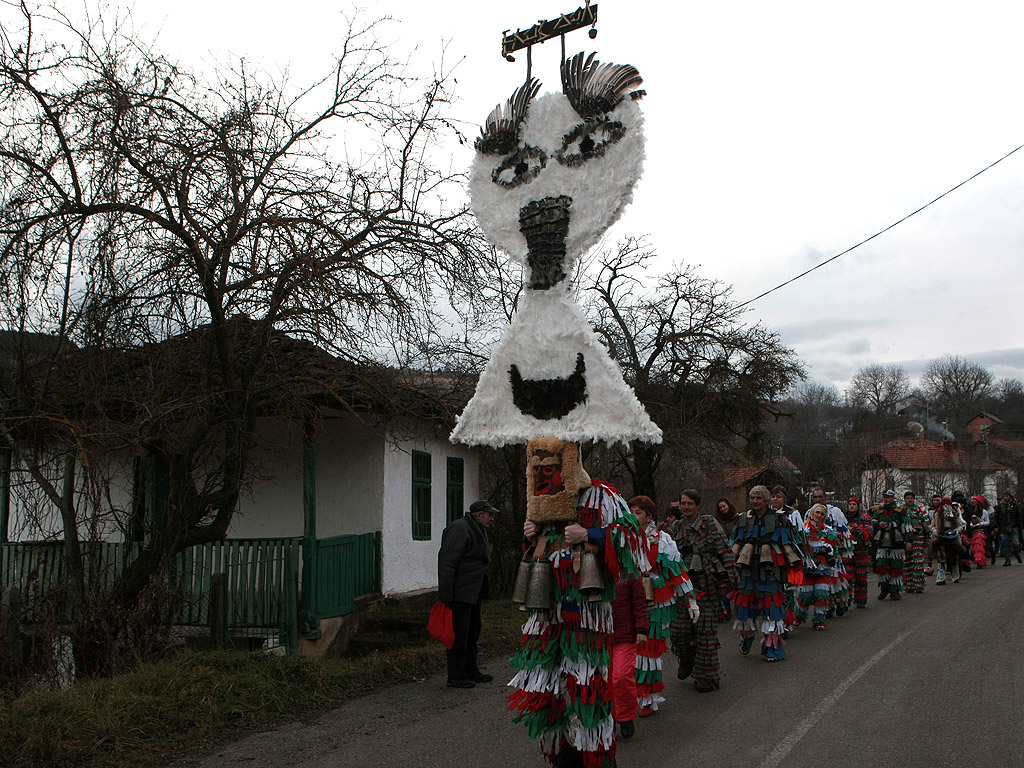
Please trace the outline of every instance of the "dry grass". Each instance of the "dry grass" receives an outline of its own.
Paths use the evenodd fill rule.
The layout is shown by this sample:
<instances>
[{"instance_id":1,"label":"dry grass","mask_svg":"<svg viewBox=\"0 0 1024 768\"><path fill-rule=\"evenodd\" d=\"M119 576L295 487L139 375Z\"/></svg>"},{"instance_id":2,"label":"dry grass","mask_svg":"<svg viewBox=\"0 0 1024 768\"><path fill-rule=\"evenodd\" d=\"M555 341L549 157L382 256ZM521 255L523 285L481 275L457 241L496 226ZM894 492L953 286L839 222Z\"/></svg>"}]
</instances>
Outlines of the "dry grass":
<instances>
[{"instance_id":1,"label":"dry grass","mask_svg":"<svg viewBox=\"0 0 1024 768\"><path fill-rule=\"evenodd\" d=\"M421 679L445 668L443 646L431 641L390 652L369 654L358 659L314 660L257 653L223 652L180 652L161 662L145 664L134 673L111 679L82 681L68 691L39 691L0 701L0 754L4 765L13 768L38 768L57 765L68 768L138 768L161 765L190 749L199 748L247 730L281 723L391 684ZM505 600L485 602L481 651L484 656L508 655L518 648L523 614Z\"/></svg>"}]
</instances>

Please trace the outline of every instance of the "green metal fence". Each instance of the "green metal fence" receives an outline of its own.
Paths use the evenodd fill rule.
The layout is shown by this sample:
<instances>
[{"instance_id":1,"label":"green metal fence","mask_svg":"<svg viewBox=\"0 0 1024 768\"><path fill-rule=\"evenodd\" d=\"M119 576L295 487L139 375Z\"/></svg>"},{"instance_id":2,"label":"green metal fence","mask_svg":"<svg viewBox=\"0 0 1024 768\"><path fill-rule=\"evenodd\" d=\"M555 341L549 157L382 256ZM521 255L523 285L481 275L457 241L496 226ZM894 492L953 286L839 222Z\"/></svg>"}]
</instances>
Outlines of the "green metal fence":
<instances>
[{"instance_id":1,"label":"green metal fence","mask_svg":"<svg viewBox=\"0 0 1024 768\"><path fill-rule=\"evenodd\" d=\"M379 592L381 584L380 563L380 531L365 534L347 535L318 540L316 545L313 598L309 603L316 617L320 619L350 614L355 610L355 600L358 596Z\"/></svg>"}]
</instances>

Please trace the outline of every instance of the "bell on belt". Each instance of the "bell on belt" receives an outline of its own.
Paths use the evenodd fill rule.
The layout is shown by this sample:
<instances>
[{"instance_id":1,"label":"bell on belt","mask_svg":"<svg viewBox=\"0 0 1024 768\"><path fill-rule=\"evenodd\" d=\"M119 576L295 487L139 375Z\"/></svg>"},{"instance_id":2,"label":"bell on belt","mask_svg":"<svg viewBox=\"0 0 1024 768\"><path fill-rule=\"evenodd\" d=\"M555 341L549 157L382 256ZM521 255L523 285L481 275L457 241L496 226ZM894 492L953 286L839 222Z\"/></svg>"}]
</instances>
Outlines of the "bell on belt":
<instances>
[{"instance_id":1,"label":"bell on belt","mask_svg":"<svg viewBox=\"0 0 1024 768\"><path fill-rule=\"evenodd\" d=\"M584 594L599 593L604 591L604 581L596 553L584 551L582 555L579 577L579 591Z\"/></svg>"},{"instance_id":2,"label":"bell on belt","mask_svg":"<svg viewBox=\"0 0 1024 768\"><path fill-rule=\"evenodd\" d=\"M531 570L527 595L525 603L526 608L532 610L550 610L554 607L553 592L553 574L550 566L547 561L534 561L531 565Z\"/></svg>"},{"instance_id":3,"label":"bell on belt","mask_svg":"<svg viewBox=\"0 0 1024 768\"><path fill-rule=\"evenodd\" d=\"M737 558L737 563L750 568L755 546L751 543L745 543L739 551Z\"/></svg>"},{"instance_id":4,"label":"bell on belt","mask_svg":"<svg viewBox=\"0 0 1024 768\"><path fill-rule=\"evenodd\" d=\"M791 544L786 543L783 548L787 561L790 566L795 566L801 562L802 558L796 548Z\"/></svg>"},{"instance_id":5,"label":"bell on belt","mask_svg":"<svg viewBox=\"0 0 1024 768\"><path fill-rule=\"evenodd\" d=\"M761 568L766 569L773 567L774 563L773 564L771 548L769 544L762 544L760 549L759 560L759 564Z\"/></svg>"},{"instance_id":6,"label":"bell on belt","mask_svg":"<svg viewBox=\"0 0 1024 768\"><path fill-rule=\"evenodd\" d=\"M650 606L654 604L654 588L652 579L648 576L644 576L642 579L646 602Z\"/></svg>"},{"instance_id":7,"label":"bell on belt","mask_svg":"<svg viewBox=\"0 0 1024 768\"><path fill-rule=\"evenodd\" d=\"M532 564L530 560L525 559L520 562L518 569L513 591L512 598L513 603L519 605L521 610L525 610L525 604L527 600Z\"/></svg>"},{"instance_id":8,"label":"bell on belt","mask_svg":"<svg viewBox=\"0 0 1024 768\"><path fill-rule=\"evenodd\" d=\"M687 567L688 571L692 573L698 573L704 571L701 555L698 553L692 556Z\"/></svg>"}]
</instances>

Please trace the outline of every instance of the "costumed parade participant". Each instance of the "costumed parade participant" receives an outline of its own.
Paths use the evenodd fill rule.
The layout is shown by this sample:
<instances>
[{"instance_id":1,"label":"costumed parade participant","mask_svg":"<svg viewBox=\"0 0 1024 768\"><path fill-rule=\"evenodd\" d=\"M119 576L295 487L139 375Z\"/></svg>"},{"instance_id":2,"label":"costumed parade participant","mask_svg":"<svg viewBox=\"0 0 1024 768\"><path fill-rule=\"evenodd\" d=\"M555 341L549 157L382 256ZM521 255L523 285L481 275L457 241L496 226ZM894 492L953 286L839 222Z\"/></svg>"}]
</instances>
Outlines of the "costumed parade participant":
<instances>
[{"instance_id":1,"label":"costumed parade participant","mask_svg":"<svg viewBox=\"0 0 1024 768\"><path fill-rule=\"evenodd\" d=\"M637 645L635 671L639 717L646 717L654 714L664 700L662 693L664 689L662 655L667 651L671 623L676 616L678 602L680 612L685 612L696 621L700 614L694 589L672 536L658 529L656 522L656 505L648 496L640 495L629 500L629 508L646 532L650 564L651 604L649 610L649 632L645 641Z\"/></svg>"},{"instance_id":2,"label":"costumed parade participant","mask_svg":"<svg viewBox=\"0 0 1024 768\"><path fill-rule=\"evenodd\" d=\"M941 508L943 501L941 494L936 493L932 495L929 508L926 512L929 523L934 530L936 516ZM927 545L927 559L924 571L924 575L932 575L935 557L934 549L933 548L934 536L933 534Z\"/></svg>"},{"instance_id":3,"label":"costumed parade participant","mask_svg":"<svg viewBox=\"0 0 1024 768\"><path fill-rule=\"evenodd\" d=\"M679 678L684 679L691 674L697 691L703 693L714 691L720 687L721 670L719 658L720 643L717 636L718 623L716 612L720 596L728 593L738 584L738 574L733 553L724 531L712 516L698 513L702 496L695 490L687 489L681 495L680 502L681 522L676 543L685 563L697 595L698 612L681 603L677 604L677 614L672 623L672 647L679 660Z\"/></svg>"},{"instance_id":4,"label":"costumed parade participant","mask_svg":"<svg viewBox=\"0 0 1024 768\"><path fill-rule=\"evenodd\" d=\"M911 593L923 593L925 582L925 550L932 537L932 527L926 510L916 503L916 498L914 492L908 491L904 493L904 514L908 522L906 546L905 576L906 592Z\"/></svg>"},{"instance_id":5,"label":"costumed parade participant","mask_svg":"<svg viewBox=\"0 0 1024 768\"><path fill-rule=\"evenodd\" d=\"M873 532L873 523L870 513L866 510L861 510L860 502L858 497L851 497L848 503L847 517L854 545L854 551L852 560L853 582L853 600L857 608L866 608L868 595L868 573L871 559L870 555L871 539Z\"/></svg>"},{"instance_id":6,"label":"costumed parade participant","mask_svg":"<svg viewBox=\"0 0 1024 768\"><path fill-rule=\"evenodd\" d=\"M714 519L720 524L728 540L738 519L738 513L735 507L729 499L722 497L716 504ZM732 620L732 608L729 593L720 595L718 606L718 621L723 622Z\"/></svg>"},{"instance_id":7,"label":"costumed parade participant","mask_svg":"<svg viewBox=\"0 0 1024 768\"><path fill-rule=\"evenodd\" d=\"M892 600L900 600L904 587L903 580L905 556L905 531L907 524L902 508L896 505L895 492L889 488L884 492L882 504L871 509L874 529L872 540L876 547L874 566L879 581L880 591L877 597L881 600L888 597Z\"/></svg>"},{"instance_id":8,"label":"costumed parade participant","mask_svg":"<svg viewBox=\"0 0 1024 768\"><path fill-rule=\"evenodd\" d=\"M775 485L770 489L771 495L771 512L788 515L792 524L794 540L794 545L798 547L806 559L807 555L804 545L805 536L803 522L803 517L798 508L790 506L787 502L788 489L781 485ZM788 584L785 601L786 623L785 632L790 631L801 623L798 599L799 584ZM811 561L805 565L814 565Z\"/></svg>"},{"instance_id":9,"label":"costumed parade participant","mask_svg":"<svg viewBox=\"0 0 1024 768\"><path fill-rule=\"evenodd\" d=\"M812 564L808 566L808 559L804 558L803 583L798 590L799 612L800 620L806 620L810 616L815 630L825 630L828 611L834 602L833 597L837 589L836 564L840 548L839 536L826 522L827 509L824 504L816 503L808 510L807 519L804 525L805 543L805 550L810 556Z\"/></svg>"},{"instance_id":10,"label":"costumed parade participant","mask_svg":"<svg viewBox=\"0 0 1024 768\"><path fill-rule=\"evenodd\" d=\"M970 531L970 546L971 558L973 562L979 569L988 566L988 561L986 549L987 547L987 535L985 527L981 517L977 514L972 514L969 527Z\"/></svg>"},{"instance_id":11,"label":"costumed parade participant","mask_svg":"<svg viewBox=\"0 0 1024 768\"><path fill-rule=\"evenodd\" d=\"M785 630L785 596L788 583L799 584L802 580L800 568L801 556L795 545L794 532L788 516L769 510L770 493L764 485L757 485L749 491L750 510L740 516L731 538L739 572L739 582L732 594L735 618L734 627L740 633L740 654L748 655L759 630L762 634L761 653L765 661L773 662L786 659L782 636Z\"/></svg>"},{"instance_id":12,"label":"costumed parade participant","mask_svg":"<svg viewBox=\"0 0 1024 768\"><path fill-rule=\"evenodd\" d=\"M959 561L963 547L960 537L964 524L957 504L952 503L948 498L943 498L941 505L934 513L934 526L933 549L937 565L936 574L936 585L945 585L948 572L954 584L960 580Z\"/></svg>"},{"instance_id":13,"label":"costumed parade participant","mask_svg":"<svg viewBox=\"0 0 1024 768\"><path fill-rule=\"evenodd\" d=\"M847 517L841 509L827 502L824 490L818 486L812 490L811 504L822 504L826 509L826 523L835 533L840 541L835 563L835 584L830 590L830 601L829 612L839 616L844 614L852 602L850 569L852 565L853 549L853 540Z\"/></svg>"},{"instance_id":14,"label":"costumed parade participant","mask_svg":"<svg viewBox=\"0 0 1024 768\"><path fill-rule=\"evenodd\" d=\"M492 348L474 394L458 420L450 440L473 445L528 444L526 548L515 590L529 611L523 630L523 648L513 661L515 672L508 706L552 765L597 768L614 767L616 746L608 677L611 600L620 575L642 576L649 567L645 536L621 496L608 484L587 481L579 462L579 441L629 445L631 441L661 442L661 435L576 303L570 279L576 264L626 208L642 168L643 148L640 77L634 66L605 64L581 54L561 63L561 91L537 97L541 83L532 77L489 115L477 141L469 185L471 207L487 239L524 267L524 285L509 327ZM530 45L558 34L532 35ZM596 19L596 9L588 7L586 26Z\"/></svg>"}]
</instances>

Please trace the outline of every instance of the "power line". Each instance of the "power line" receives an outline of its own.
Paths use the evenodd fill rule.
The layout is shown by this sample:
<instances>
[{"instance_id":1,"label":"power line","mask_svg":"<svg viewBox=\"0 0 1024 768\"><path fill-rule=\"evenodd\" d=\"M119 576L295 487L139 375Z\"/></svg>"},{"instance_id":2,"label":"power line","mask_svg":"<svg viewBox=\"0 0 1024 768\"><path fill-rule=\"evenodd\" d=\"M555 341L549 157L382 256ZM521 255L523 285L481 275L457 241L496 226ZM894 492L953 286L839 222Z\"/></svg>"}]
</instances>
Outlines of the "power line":
<instances>
[{"instance_id":1,"label":"power line","mask_svg":"<svg viewBox=\"0 0 1024 768\"><path fill-rule=\"evenodd\" d=\"M863 245L901 224L992 168L1024 147L1022 144L1005 155L924 205L885 228L860 242L833 256L788 280L738 305L735 309L740 309L788 285Z\"/></svg>"}]
</instances>

